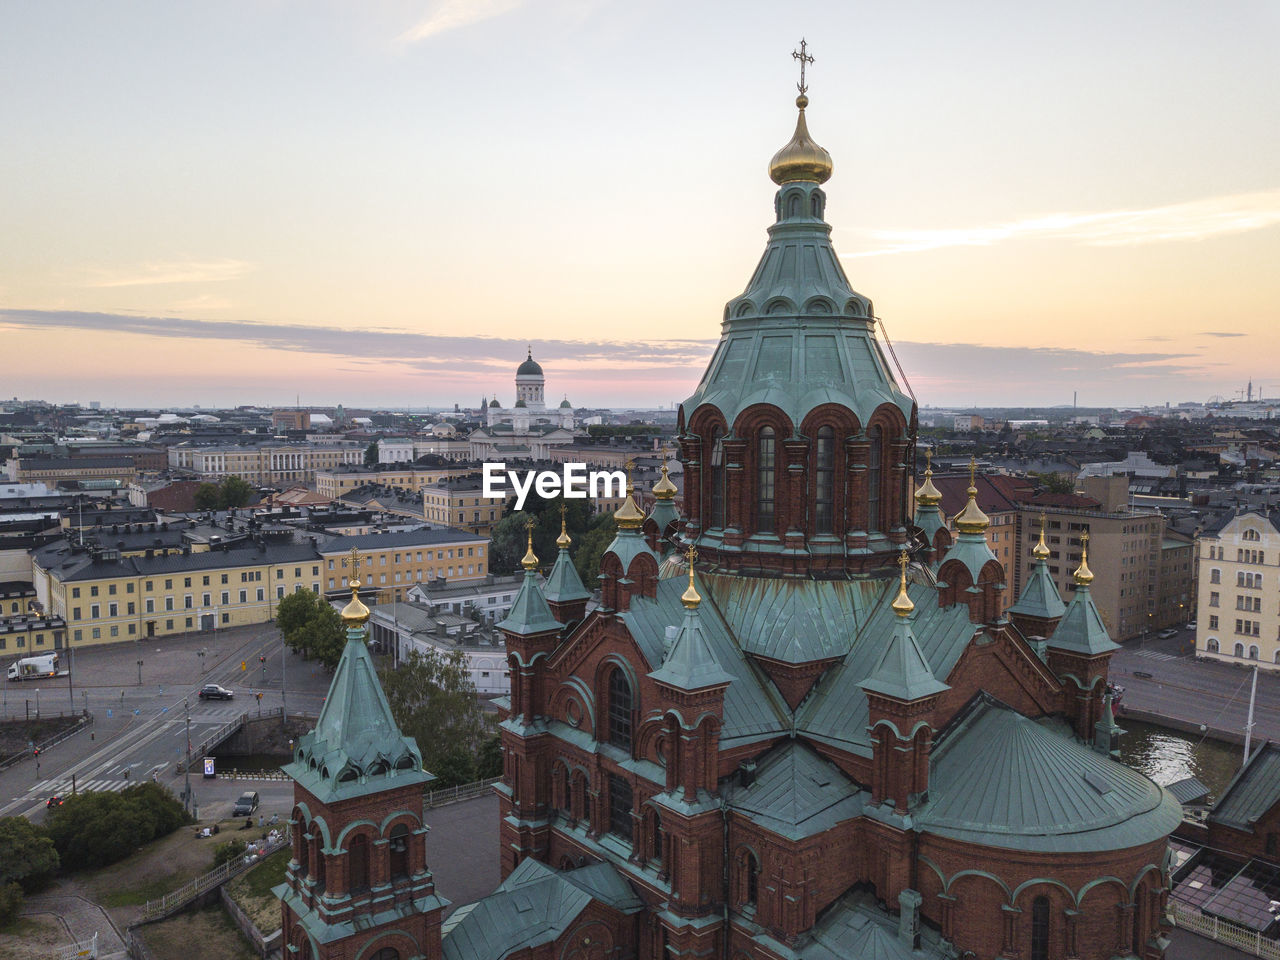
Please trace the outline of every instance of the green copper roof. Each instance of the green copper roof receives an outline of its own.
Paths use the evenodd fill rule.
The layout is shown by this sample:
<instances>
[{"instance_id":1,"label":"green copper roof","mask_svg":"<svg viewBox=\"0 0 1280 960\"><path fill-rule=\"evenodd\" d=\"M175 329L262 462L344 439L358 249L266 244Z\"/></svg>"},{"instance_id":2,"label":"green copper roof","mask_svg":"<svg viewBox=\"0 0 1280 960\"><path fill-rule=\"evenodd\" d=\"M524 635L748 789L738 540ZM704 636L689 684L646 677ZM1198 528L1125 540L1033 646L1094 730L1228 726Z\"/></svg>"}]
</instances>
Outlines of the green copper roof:
<instances>
[{"instance_id":1,"label":"green copper roof","mask_svg":"<svg viewBox=\"0 0 1280 960\"><path fill-rule=\"evenodd\" d=\"M1112 641L1100 614L1091 596L1089 585L1077 584L1077 590L1049 641L1051 648L1089 655L1107 653L1118 649L1119 645Z\"/></svg>"},{"instance_id":2,"label":"green copper roof","mask_svg":"<svg viewBox=\"0 0 1280 960\"><path fill-rule=\"evenodd\" d=\"M603 903L626 914L633 914L641 908L641 903L625 880L611 864L601 862L569 871L559 871L533 858L525 858L495 891L469 907L460 908L461 920L451 919L442 943L444 960L500 960L517 952L554 943L594 901Z\"/></svg>"},{"instance_id":3,"label":"green copper roof","mask_svg":"<svg viewBox=\"0 0 1280 960\"><path fill-rule=\"evenodd\" d=\"M670 651L659 669L650 673L649 677L660 683L685 691L704 689L732 682L733 676L720 667L703 633L698 609L686 609L683 622Z\"/></svg>"},{"instance_id":4,"label":"green copper roof","mask_svg":"<svg viewBox=\"0 0 1280 960\"><path fill-rule=\"evenodd\" d=\"M843 747L864 756L870 755L866 729L869 718L867 697L860 684L873 673L883 657L898 620L890 605L898 590L897 578L867 582L879 592L879 598L853 639L848 655L822 677L797 712L796 730L815 739ZM947 678L977 629L969 620L967 607L961 603L943 609L937 606L937 590L926 584L909 584L908 592L915 605L912 627L912 636L935 678Z\"/></svg>"},{"instance_id":5,"label":"green copper roof","mask_svg":"<svg viewBox=\"0 0 1280 960\"><path fill-rule=\"evenodd\" d=\"M812 940L790 955L802 960L939 960L956 955L954 950L942 948L938 942L939 934L923 923L920 928L921 946L917 951L899 937L896 918L891 918L875 902L872 894L859 891L844 896L823 913L809 933Z\"/></svg>"},{"instance_id":6,"label":"green copper roof","mask_svg":"<svg viewBox=\"0 0 1280 960\"><path fill-rule=\"evenodd\" d=\"M934 538L937 532L946 528L946 522L939 507L935 505L928 506L918 506L915 513L914 522L923 532L925 540L931 547L934 543Z\"/></svg>"},{"instance_id":7,"label":"green copper roof","mask_svg":"<svg viewBox=\"0 0 1280 960\"><path fill-rule=\"evenodd\" d=\"M996 559L984 535L980 533L959 533L955 541L941 560L942 564L952 560L957 560L965 566L973 582L977 583L981 571L988 562Z\"/></svg>"},{"instance_id":8,"label":"green copper roof","mask_svg":"<svg viewBox=\"0 0 1280 960\"><path fill-rule=\"evenodd\" d=\"M867 795L842 772L800 741L789 738L758 760L754 782L744 787L735 781L729 790L727 801L731 809L749 815L753 823L787 838L796 839L814 835L862 813Z\"/></svg>"},{"instance_id":9,"label":"green copper roof","mask_svg":"<svg viewBox=\"0 0 1280 960\"><path fill-rule=\"evenodd\" d=\"M590 598L590 592L586 590L566 549L561 548L543 589L543 595L546 600L554 602L569 602Z\"/></svg>"},{"instance_id":10,"label":"green copper roof","mask_svg":"<svg viewBox=\"0 0 1280 960\"><path fill-rule=\"evenodd\" d=\"M1280 747L1268 742L1253 754L1249 762L1237 773L1210 814L1211 821L1253 833L1256 820L1274 806L1280 798Z\"/></svg>"},{"instance_id":11,"label":"green copper roof","mask_svg":"<svg viewBox=\"0 0 1280 960\"><path fill-rule=\"evenodd\" d=\"M1049 574L1047 564L1042 560L1035 560L1032 565L1029 577L1017 601L1010 607L1008 612L1046 619L1060 618L1066 609L1057 588Z\"/></svg>"},{"instance_id":12,"label":"green copper roof","mask_svg":"<svg viewBox=\"0 0 1280 960\"><path fill-rule=\"evenodd\" d=\"M911 701L938 694L949 689L948 685L936 679L917 643L911 629L909 618L899 617L887 646L872 675L861 683L863 690L876 693L906 701Z\"/></svg>"},{"instance_id":13,"label":"green copper roof","mask_svg":"<svg viewBox=\"0 0 1280 960\"><path fill-rule=\"evenodd\" d=\"M672 500L656 500L648 518L656 523L659 536L663 535L669 523L678 520L679 516Z\"/></svg>"},{"instance_id":14,"label":"green copper roof","mask_svg":"<svg viewBox=\"0 0 1280 960\"><path fill-rule=\"evenodd\" d=\"M885 402L898 406L910 422L913 401L899 388L874 332L870 301L853 291L830 242L831 227L821 219L826 196L815 182L787 182L777 192L778 221L770 227L768 245L745 291L726 305L720 343L696 391L684 404L687 415L702 404L715 404L731 426L741 411L756 403L771 403L784 411L797 429L805 414L825 402L850 407L864 424L878 406Z\"/></svg>"},{"instance_id":15,"label":"green copper roof","mask_svg":"<svg viewBox=\"0 0 1280 960\"><path fill-rule=\"evenodd\" d=\"M1181 820L1181 806L1170 794L1134 770L1019 713L983 694L939 739L932 756L929 802L916 813L916 825L925 832L977 844L1029 851L1078 852L1110 851L1152 842L1168 835Z\"/></svg>"},{"instance_id":16,"label":"green copper roof","mask_svg":"<svg viewBox=\"0 0 1280 960\"><path fill-rule=\"evenodd\" d=\"M648 554L654 558L656 564L660 558L649 547L647 542L639 530L619 528L614 539L605 552L612 553L618 558L624 575L628 571L633 560L641 554Z\"/></svg>"},{"instance_id":17,"label":"green copper roof","mask_svg":"<svg viewBox=\"0 0 1280 960\"><path fill-rule=\"evenodd\" d=\"M541 590L538 588L536 571L526 570L525 577L513 602L507 617L496 625L499 629L521 635L527 635L550 631L559 631L562 626L554 617Z\"/></svg>"},{"instance_id":18,"label":"green copper roof","mask_svg":"<svg viewBox=\"0 0 1280 960\"><path fill-rule=\"evenodd\" d=\"M284 772L325 803L371 793L412 782L425 783L435 778L422 770L422 757L414 740L402 734L393 717L365 642L364 628L348 628L348 639L314 729L300 737L292 762L283 767Z\"/></svg>"}]
</instances>

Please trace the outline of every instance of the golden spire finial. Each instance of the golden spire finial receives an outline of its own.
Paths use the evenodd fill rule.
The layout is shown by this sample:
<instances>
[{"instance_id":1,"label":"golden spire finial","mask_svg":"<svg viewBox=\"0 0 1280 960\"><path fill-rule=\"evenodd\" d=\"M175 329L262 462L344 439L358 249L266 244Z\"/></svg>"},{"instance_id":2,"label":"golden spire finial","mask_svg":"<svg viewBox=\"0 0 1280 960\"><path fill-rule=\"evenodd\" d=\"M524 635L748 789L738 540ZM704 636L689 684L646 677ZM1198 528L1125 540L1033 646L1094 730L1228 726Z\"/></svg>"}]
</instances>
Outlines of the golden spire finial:
<instances>
[{"instance_id":1,"label":"golden spire finial","mask_svg":"<svg viewBox=\"0 0 1280 960\"><path fill-rule=\"evenodd\" d=\"M1077 585L1082 586L1089 586L1095 577L1087 565L1088 555L1087 556L1089 535L1087 531L1081 535L1082 553L1082 557L1080 565L1074 573L1074 579Z\"/></svg>"},{"instance_id":2,"label":"golden spire finial","mask_svg":"<svg viewBox=\"0 0 1280 960\"><path fill-rule=\"evenodd\" d=\"M1051 552L1045 541L1046 516L1043 511L1040 516L1040 527L1038 543L1034 546L1032 552L1034 558L1038 561L1042 561L1048 559L1051 554Z\"/></svg>"},{"instance_id":3,"label":"golden spire finial","mask_svg":"<svg viewBox=\"0 0 1280 960\"><path fill-rule=\"evenodd\" d=\"M689 610L697 609L702 598L694 586L694 562L697 556L697 551L691 543L685 553L688 566L689 583L687 588L681 596L681 602Z\"/></svg>"},{"instance_id":4,"label":"golden spire finial","mask_svg":"<svg viewBox=\"0 0 1280 960\"><path fill-rule=\"evenodd\" d=\"M561 529L560 536L556 539L557 547L562 550L567 550L571 543L571 539L567 533L566 524L567 503L562 500L560 505L561 523Z\"/></svg>"},{"instance_id":5,"label":"golden spire finial","mask_svg":"<svg viewBox=\"0 0 1280 960\"><path fill-rule=\"evenodd\" d=\"M990 523L989 517L977 506L976 469L976 460L971 456L970 465L970 485L967 490L968 501L962 512L955 517L956 528L962 533L969 534L981 534L985 532Z\"/></svg>"},{"instance_id":6,"label":"golden spire finial","mask_svg":"<svg viewBox=\"0 0 1280 960\"><path fill-rule=\"evenodd\" d=\"M898 617L907 617L914 611L914 604L908 595L907 588L906 574L909 558L905 548L901 553L898 562L901 568L900 579L900 587L898 595L892 603L892 608Z\"/></svg>"},{"instance_id":7,"label":"golden spire finial","mask_svg":"<svg viewBox=\"0 0 1280 960\"><path fill-rule=\"evenodd\" d=\"M353 546L348 557L342 561L343 566L349 566L351 570L349 585L351 589L351 599L341 612L341 619L351 627L356 627L366 622L370 615L370 611L359 598L358 590L361 585L359 578L359 568L361 560L357 547Z\"/></svg>"},{"instance_id":8,"label":"golden spire finial","mask_svg":"<svg viewBox=\"0 0 1280 960\"><path fill-rule=\"evenodd\" d=\"M678 492L678 488L669 478L669 472L666 461L669 457L669 450L665 445L662 451L663 462L661 466L661 477L653 487L651 492L657 500L672 500Z\"/></svg>"},{"instance_id":9,"label":"golden spire finial","mask_svg":"<svg viewBox=\"0 0 1280 960\"><path fill-rule=\"evenodd\" d=\"M916 503L922 507L932 507L941 502L942 494L932 482L932 471L931 467L932 447L928 447L926 451L926 469L924 482L915 494Z\"/></svg>"},{"instance_id":10,"label":"golden spire finial","mask_svg":"<svg viewBox=\"0 0 1280 960\"><path fill-rule=\"evenodd\" d=\"M813 140L808 131L804 112L809 103L805 78L805 66L815 61L807 52L807 43L802 38L800 51L793 51L793 56L801 64L801 80L798 85L799 95L796 99L796 105L799 111L795 131L791 140L775 154L770 163L770 178L779 185L791 181L809 181L821 184L830 178L833 166L830 154Z\"/></svg>"},{"instance_id":11,"label":"golden spire finial","mask_svg":"<svg viewBox=\"0 0 1280 960\"><path fill-rule=\"evenodd\" d=\"M627 473L626 496L623 505L614 513L614 518L619 528L625 530L638 530L642 525L645 518L633 499L634 486L631 477L631 472L635 465L633 460L628 459L625 465Z\"/></svg>"},{"instance_id":12,"label":"golden spire finial","mask_svg":"<svg viewBox=\"0 0 1280 960\"><path fill-rule=\"evenodd\" d=\"M525 555L521 561L521 565L527 572L532 572L537 569L539 561L533 549L532 540L532 535L535 524L533 517L529 517L526 522L527 532L527 550Z\"/></svg>"}]
</instances>

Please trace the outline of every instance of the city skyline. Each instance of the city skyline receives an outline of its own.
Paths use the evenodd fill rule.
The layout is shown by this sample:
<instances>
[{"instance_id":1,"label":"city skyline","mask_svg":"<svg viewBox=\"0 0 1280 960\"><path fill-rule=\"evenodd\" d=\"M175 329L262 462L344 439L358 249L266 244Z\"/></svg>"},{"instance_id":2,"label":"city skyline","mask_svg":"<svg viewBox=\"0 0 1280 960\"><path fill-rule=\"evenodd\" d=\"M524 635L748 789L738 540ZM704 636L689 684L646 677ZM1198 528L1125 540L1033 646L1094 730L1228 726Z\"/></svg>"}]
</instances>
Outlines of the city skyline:
<instances>
[{"instance_id":1,"label":"city skyline","mask_svg":"<svg viewBox=\"0 0 1280 960\"><path fill-rule=\"evenodd\" d=\"M811 44L809 130L834 157L828 220L852 286L874 300L921 405L1053 405L1126 406L1234 396L1249 381L1269 395L1280 391L1280 376L1259 361L1280 348L1278 129L1261 121L1278 90L1269 52L1280 16L1263 2L1234 5L1230 16L1191 4L1080 5L1068 11L1029 10L1012 3L852 11L819 3L783 33L765 4L627 7L584 0L445 2L316 8L286 1L223 12L135 2L122 13L75 2L0 12L0 72L19 95L0 106L13 147L1 161L13 187L0 198L0 331L24 369L10 371L6 395L126 406L215 406L242 403L408 407L511 399L511 375L529 343L547 371L548 396L584 406L668 406L691 394L716 342L723 303L741 290L762 251L774 193L764 167L795 126L793 45Z\"/></svg>"}]
</instances>

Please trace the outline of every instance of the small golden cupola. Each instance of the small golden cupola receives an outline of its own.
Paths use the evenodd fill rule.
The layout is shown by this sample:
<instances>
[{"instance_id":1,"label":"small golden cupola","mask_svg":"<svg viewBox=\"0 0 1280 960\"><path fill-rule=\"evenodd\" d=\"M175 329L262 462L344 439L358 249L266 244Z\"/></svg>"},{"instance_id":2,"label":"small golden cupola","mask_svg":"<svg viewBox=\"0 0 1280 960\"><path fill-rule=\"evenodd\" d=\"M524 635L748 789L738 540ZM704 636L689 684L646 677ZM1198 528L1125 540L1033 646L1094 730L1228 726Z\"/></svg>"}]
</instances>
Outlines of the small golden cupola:
<instances>
[{"instance_id":1,"label":"small golden cupola","mask_svg":"<svg viewBox=\"0 0 1280 960\"><path fill-rule=\"evenodd\" d=\"M535 522L531 517L527 522L527 548L526 553L521 561L521 566L527 571L536 571L540 562L533 549L532 540L532 533Z\"/></svg>"},{"instance_id":2,"label":"small golden cupola","mask_svg":"<svg viewBox=\"0 0 1280 960\"><path fill-rule=\"evenodd\" d=\"M955 525L962 534L984 534L990 523L989 517L978 507L976 500L977 495L976 480L976 461L971 457L970 466L970 484L967 490L968 501L964 509L955 518Z\"/></svg>"},{"instance_id":3,"label":"small golden cupola","mask_svg":"<svg viewBox=\"0 0 1280 960\"><path fill-rule=\"evenodd\" d=\"M1088 546L1089 534L1086 532L1081 535L1082 556L1080 565L1073 574L1074 581L1079 586L1087 586L1091 584L1094 579L1094 575L1088 567Z\"/></svg>"},{"instance_id":4,"label":"small golden cupola","mask_svg":"<svg viewBox=\"0 0 1280 960\"><path fill-rule=\"evenodd\" d=\"M658 482L654 484L651 491L656 500L673 500L678 493L678 489L674 483L669 479L669 471L666 463L664 462L661 467L661 477Z\"/></svg>"},{"instance_id":5,"label":"small golden cupola","mask_svg":"<svg viewBox=\"0 0 1280 960\"><path fill-rule=\"evenodd\" d=\"M634 467L634 461L628 461L626 465L627 473L626 498L623 504L614 514L614 518L620 530L639 530L643 524L645 516L634 501L634 485L631 479L631 472Z\"/></svg>"},{"instance_id":6,"label":"small golden cupola","mask_svg":"<svg viewBox=\"0 0 1280 960\"><path fill-rule=\"evenodd\" d=\"M904 550L901 554L898 562L901 568L900 587L898 594L892 604L892 608L897 616L906 618L914 611L915 606L908 594L907 589L906 572L909 561L908 553Z\"/></svg>"},{"instance_id":7,"label":"small golden cupola","mask_svg":"<svg viewBox=\"0 0 1280 960\"><path fill-rule=\"evenodd\" d=\"M926 468L923 485L915 492L915 500L920 507L931 507L941 503L942 495L933 483L931 466L932 448L926 450Z\"/></svg>"},{"instance_id":8,"label":"small golden cupola","mask_svg":"<svg viewBox=\"0 0 1280 960\"><path fill-rule=\"evenodd\" d=\"M1046 543L1045 538L1046 517L1043 512L1040 517L1040 526L1039 539L1032 551L1033 557L1038 561L1046 561L1051 555L1051 551Z\"/></svg>"},{"instance_id":9,"label":"small golden cupola","mask_svg":"<svg viewBox=\"0 0 1280 960\"><path fill-rule=\"evenodd\" d=\"M793 181L807 181L823 184L832 176L833 164L830 154L813 140L807 128L805 110L809 103L805 81L805 66L813 61L813 57L807 54L807 43L802 39L799 51L793 53L793 57L800 62L801 74L796 105L799 111L795 130L790 141L779 150L771 160L769 170L770 178L778 185Z\"/></svg>"},{"instance_id":10,"label":"small golden cupola","mask_svg":"<svg viewBox=\"0 0 1280 960\"><path fill-rule=\"evenodd\" d=\"M350 564L352 574L349 580L349 585L351 589L351 598L340 614L342 620L348 628L358 628L368 621L370 615L370 611L359 598L359 588L361 584L359 577L359 568L361 560L357 548L352 548L350 560L343 560L344 565Z\"/></svg>"},{"instance_id":11,"label":"small golden cupola","mask_svg":"<svg viewBox=\"0 0 1280 960\"><path fill-rule=\"evenodd\" d=\"M562 501L560 510L561 516L561 530L556 542L557 548L563 550L568 549L572 542L571 537L567 534L566 515L567 511L565 505Z\"/></svg>"},{"instance_id":12,"label":"small golden cupola","mask_svg":"<svg viewBox=\"0 0 1280 960\"><path fill-rule=\"evenodd\" d=\"M688 586L681 596L681 602L686 609L695 610L700 606L701 597L694 584L694 564L697 554L695 549L690 545L685 555L688 567Z\"/></svg>"}]
</instances>

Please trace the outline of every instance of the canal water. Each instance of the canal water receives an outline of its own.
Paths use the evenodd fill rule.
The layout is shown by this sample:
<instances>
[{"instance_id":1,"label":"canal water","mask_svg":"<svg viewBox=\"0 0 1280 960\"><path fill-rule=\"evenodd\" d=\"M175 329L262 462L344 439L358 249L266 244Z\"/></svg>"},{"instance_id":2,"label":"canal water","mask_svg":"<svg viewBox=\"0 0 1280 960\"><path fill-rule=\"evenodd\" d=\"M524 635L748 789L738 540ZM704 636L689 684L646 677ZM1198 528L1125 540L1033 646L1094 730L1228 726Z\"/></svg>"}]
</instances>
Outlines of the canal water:
<instances>
[{"instance_id":1,"label":"canal water","mask_svg":"<svg viewBox=\"0 0 1280 960\"><path fill-rule=\"evenodd\" d=\"M1189 776L1196 776L1210 790L1209 802L1217 801L1241 765L1243 746L1179 731L1137 720L1121 717L1116 720L1127 732L1120 740L1120 755L1123 762L1143 773L1157 783L1165 786Z\"/></svg>"}]
</instances>

